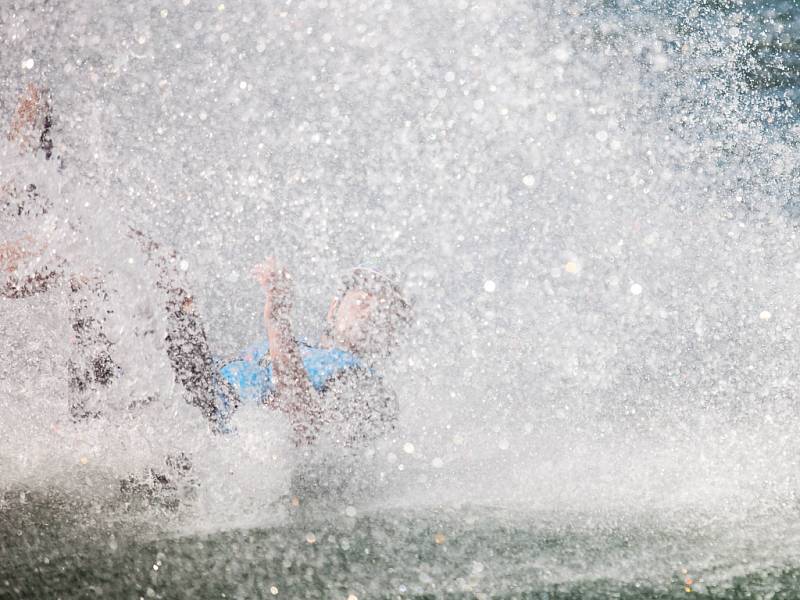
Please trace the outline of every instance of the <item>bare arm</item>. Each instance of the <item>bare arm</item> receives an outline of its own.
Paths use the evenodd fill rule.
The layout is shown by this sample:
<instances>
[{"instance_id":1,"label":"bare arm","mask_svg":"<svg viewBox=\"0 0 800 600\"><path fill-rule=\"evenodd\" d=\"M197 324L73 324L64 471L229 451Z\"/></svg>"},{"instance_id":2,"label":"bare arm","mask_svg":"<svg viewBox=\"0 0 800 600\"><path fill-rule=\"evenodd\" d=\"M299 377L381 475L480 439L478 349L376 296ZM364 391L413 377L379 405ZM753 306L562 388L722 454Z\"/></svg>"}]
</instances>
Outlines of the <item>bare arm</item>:
<instances>
[{"instance_id":1,"label":"bare arm","mask_svg":"<svg viewBox=\"0 0 800 600\"><path fill-rule=\"evenodd\" d=\"M254 269L254 274L264 289L266 296L264 310L264 317L269 343L269 350L273 373L274 398L276 405L290 416L295 442L297 446L312 443L316 437L321 423L321 408L318 395L308 378L292 328L290 315L291 311L291 277L277 262L274 258L270 258Z\"/></svg>"}]
</instances>

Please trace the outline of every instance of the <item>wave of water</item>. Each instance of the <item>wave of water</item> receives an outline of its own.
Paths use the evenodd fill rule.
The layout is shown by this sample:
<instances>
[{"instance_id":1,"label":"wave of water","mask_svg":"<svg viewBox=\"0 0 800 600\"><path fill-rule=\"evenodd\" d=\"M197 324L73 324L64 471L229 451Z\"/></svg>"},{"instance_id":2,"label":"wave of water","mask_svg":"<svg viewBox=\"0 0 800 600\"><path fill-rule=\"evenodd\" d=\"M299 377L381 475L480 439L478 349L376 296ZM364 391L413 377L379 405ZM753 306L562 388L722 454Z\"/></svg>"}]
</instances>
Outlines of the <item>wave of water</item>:
<instances>
[{"instance_id":1,"label":"wave of water","mask_svg":"<svg viewBox=\"0 0 800 600\"><path fill-rule=\"evenodd\" d=\"M285 259L303 293L296 309L299 328L314 337L338 273L356 263L376 264L406 272L406 286L416 299L419 322L387 373L402 402L401 429L370 463L387 477L387 489L365 503L385 509L473 505L512 506L530 517L569 508L569 514L649 514L668 531L674 511L727 514L724 538L748 515L793 510L798 470L797 426L799 246L793 208L797 177L792 5L634 3L439 2L272 2L183 0L120 5L97 2L26 2L0 7L0 98L6 116L26 80L46 81L55 95L57 151L64 157L64 171L3 153L2 169L36 181L57 199L57 213L76 222L83 234L62 242L75 263L111 274L118 297L120 327L135 327L149 275L120 237L130 222L175 247L184 259L215 349L224 354L259 337L259 292L246 276L252 263L273 252ZM111 420L72 425L63 413L63 308L56 299L2 304L3 370L0 485L5 489L59 487L84 494L115 493L115 483L177 451L191 452L201 484L185 532L263 523L287 488L289 462L281 420L256 412L241 417L242 434L233 440L212 439L166 375L152 376L149 349L131 347L128 395L155 383L164 402ZM761 548L776 533L772 520L748 535ZM649 548L653 572L673 565ZM727 546L736 557L740 546L734 534ZM796 554L788 537L783 556ZM714 564L703 549L694 558Z\"/></svg>"}]
</instances>

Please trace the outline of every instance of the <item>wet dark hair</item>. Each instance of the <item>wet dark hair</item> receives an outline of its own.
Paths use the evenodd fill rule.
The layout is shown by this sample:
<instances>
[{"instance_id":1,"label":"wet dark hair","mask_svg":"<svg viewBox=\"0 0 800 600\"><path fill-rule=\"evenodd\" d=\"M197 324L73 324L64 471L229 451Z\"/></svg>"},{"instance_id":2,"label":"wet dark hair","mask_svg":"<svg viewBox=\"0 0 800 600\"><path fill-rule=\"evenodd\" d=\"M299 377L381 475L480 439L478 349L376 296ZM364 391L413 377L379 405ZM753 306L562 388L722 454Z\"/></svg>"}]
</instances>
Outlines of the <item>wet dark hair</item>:
<instances>
[{"instance_id":1,"label":"wet dark hair","mask_svg":"<svg viewBox=\"0 0 800 600\"><path fill-rule=\"evenodd\" d=\"M360 291L375 297L383 308L371 316L371 321L376 328L360 351L371 360L388 357L399 343L403 332L413 322L413 309L410 301L403 295L401 287L387 276L371 269L363 268L355 268L342 277L336 296L341 300L349 291ZM333 336L332 324L328 323L327 335Z\"/></svg>"},{"instance_id":2,"label":"wet dark hair","mask_svg":"<svg viewBox=\"0 0 800 600\"><path fill-rule=\"evenodd\" d=\"M389 316L390 324L393 328L410 324L413 319L413 308L411 303L404 294L401 286L388 276L375 270L363 267L358 267L345 274L341 281L338 297L342 298L348 291L355 290L364 292L377 298L379 302L389 309L384 312Z\"/></svg>"}]
</instances>

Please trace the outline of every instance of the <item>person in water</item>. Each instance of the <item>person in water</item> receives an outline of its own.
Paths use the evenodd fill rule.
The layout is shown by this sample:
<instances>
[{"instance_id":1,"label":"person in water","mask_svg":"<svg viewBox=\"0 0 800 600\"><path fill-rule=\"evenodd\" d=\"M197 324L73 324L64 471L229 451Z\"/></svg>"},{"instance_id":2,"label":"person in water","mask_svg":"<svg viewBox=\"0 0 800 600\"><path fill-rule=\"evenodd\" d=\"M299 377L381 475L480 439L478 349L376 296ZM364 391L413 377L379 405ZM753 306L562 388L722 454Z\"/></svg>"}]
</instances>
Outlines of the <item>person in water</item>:
<instances>
[{"instance_id":1,"label":"person in water","mask_svg":"<svg viewBox=\"0 0 800 600\"><path fill-rule=\"evenodd\" d=\"M266 339L231 358L223 359L215 356L209 346L204 326L195 309L191 295L181 283L177 255L138 231L137 236L145 252L161 271L159 283L167 294L167 349L176 379L184 388L191 404L200 408L217 433L233 432L231 420L237 408L245 404L256 404L285 413L290 419L293 442L299 446L311 444L321 435L338 445L351 446L377 438L392 430L397 419L398 405L395 394L384 384L377 365L393 351L403 330L412 321L412 308L399 286L380 272L362 267L353 269L344 276L327 312L325 332L316 346L298 341L291 322L291 312L294 301L293 279L273 256L252 270L265 295L263 313Z\"/></svg>"},{"instance_id":2,"label":"person in water","mask_svg":"<svg viewBox=\"0 0 800 600\"><path fill-rule=\"evenodd\" d=\"M66 363L68 412L73 421L80 421L100 416L102 411L98 399L111 390L122 374L118 349L107 333L109 320L115 311L108 284L109 273L98 269L88 271L76 269L60 252L59 243L78 234L78 224L58 213L54 200L35 185L6 179L0 181L0 225L10 225L9 239L0 243L0 298L19 300L46 295L58 295L67 300L69 327L69 351ZM21 95L12 118L6 137L10 145L10 154L29 155L47 161L56 159L59 172L64 168L61 158L54 155L52 132L54 122L51 96L46 88L30 83ZM145 398L131 398L131 406L145 404L154 400L157 396L148 394ZM16 233L30 225L33 231L21 236ZM53 233L57 227L69 230L67 235Z\"/></svg>"},{"instance_id":3,"label":"person in water","mask_svg":"<svg viewBox=\"0 0 800 600\"><path fill-rule=\"evenodd\" d=\"M49 95L46 90L30 84L20 99L6 136L9 142L15 145L20 153L43 154L46 160L51 160L53 145L51 134L52 121ZM7 274L0 291L2 297L13 298L27 297L47 290L56 278L54 269L43 268L20 277L17 273L20 263L30 257L41 255L44 247L29 235L0 243L0 269ZM0 215L5 218L46 215L50 206L46 198L42 198L33 184L20 189L18 181L0 181Z\"/></svg>"},{"instance_id":4,"label":"person in water","mask_svg":"<svg viewBox=\"0 0 800 600\"><path fill-rule=\"evenodd\" d=\"M218 371L226 384L233 388L239 402L259 402L290 415L295 444L309 443L323 433L334 443L350 446L384 435L393 428L397 418L398 406L394 393L386 387L376 365L389 354L398 341L398 335L411 320L411 306L398 286L389 278L373 269L354 268L342 281L338 292L327 311L325 332L317 346L298 342L294 334L290 316L294 295L291 276L273 257L254 268L254 274L265 291L264 318L267 340L238 358L223 365Z\"/></svg>"},{"instance_id":5,"label":"person in water","mask_svg":"<svg viewBox=\"0 0 800 600\"><path fill-rule=\"evenodd\" d=\"M69 410L74 419L90 416L86 409L86 398L88 392L109 385L118 367L110 355L111 343L103 331L103 318L90 309L96 299L103 299L106 295L100 278L70 272L65 260L49 250L45 235L28 234L0 243L0 298L20 300L67 287L70 304L70 325L73 341L67 365ZM52 118L51 98L47 89L30 83L20 98L9 127L6 138L21 155L26 153L49 160L53 159ZM45 219L53 208L52 199L41 193L34 184L22 185L16 180L0 181L0 219L11 221L15 229L24 221L32 219Z\"/></svg>"},{"instance_id":6,"label":"person in water","mask_svg":"<svg viewBox=\"0 0 800 600\"><path fill-rule=\"evenodd\" d=\"M265 291L264 317L267 340L226 361L214 356L209 347L205 330L180 272L176 252L152 240L142 232L131 228L129 234L158 273L155 285L162 292L165 321L165 349L175 380L184 388L187 402L199 409L217 433L232 432L231 419L237 408L244 403L257 403L289 415L293 441L299 446L311 444L321 436L347 447L382 436L393 428L398 410L396 399L376 370L380 358L387 356L398 341L398 334L411 320L411 307L398 286L379 272L359 267L346 275L326 317L327 329L319 344L313 346L296 341L290 317L294 296L290 274L272 258L255 268L254 275ZM101 411L87 409L86 394L112 385L123 373L113 355L113 344L104 332L105 312L111 314L103 277L72 274L64 259L45 261L41 267L22 275L19 266L24 260L44 253L44 245L29 237L0 244L0 273L5 273L0 295L13 300L43 293L65 282L71 301L72 352L68 364L70 397L69 410L74 421L97 417ZM53 148L50 132L52 121L50 98L44 89L30 85L18 104L8 137L21 151L40 153L50 160ZM39 196L32 185L20 190L14 181L4 184L0 201L5 217L48 211L48 200ZM100 310L89 310L89 305L105 307Z\"/></svg>"}]
</instances>

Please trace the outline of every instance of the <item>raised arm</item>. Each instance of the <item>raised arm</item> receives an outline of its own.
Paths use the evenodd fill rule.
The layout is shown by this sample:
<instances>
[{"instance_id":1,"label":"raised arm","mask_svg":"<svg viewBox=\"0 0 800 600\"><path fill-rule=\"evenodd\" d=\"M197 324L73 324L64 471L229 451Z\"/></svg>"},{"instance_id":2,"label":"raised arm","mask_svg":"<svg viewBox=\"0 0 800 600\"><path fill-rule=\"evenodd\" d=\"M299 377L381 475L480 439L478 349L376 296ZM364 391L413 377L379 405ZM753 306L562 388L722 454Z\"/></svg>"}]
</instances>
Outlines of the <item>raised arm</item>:
<instances>
[{"instance_id":1,"label":"raised arm","mask_svg":"<svg viewBox=\"0 0 800 600\"><path fill-rule=\"evenodd\" d=\"M308 378L292 328L291 319L292 297L291 275L271 256L263 263L255 268L253 273L265 291L264 319L268 337L274 390L274 398L276 405L290 416L295 443L299 446L312 443L316 437L321 423L321 409L318 395Z\"/></svg>"}]
</instances>

